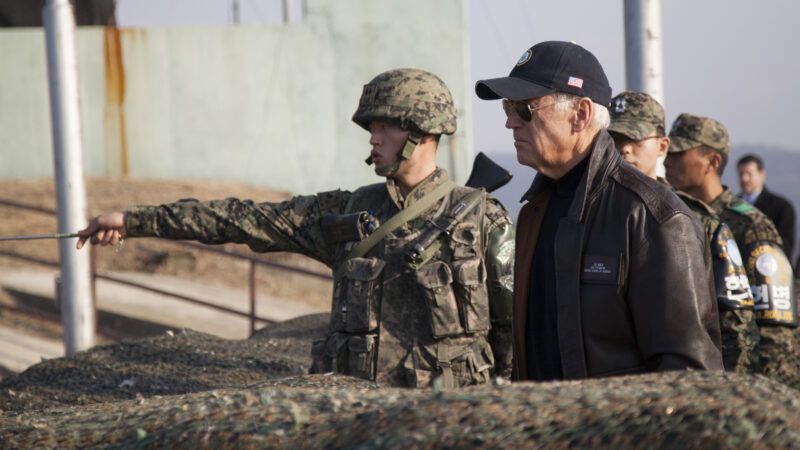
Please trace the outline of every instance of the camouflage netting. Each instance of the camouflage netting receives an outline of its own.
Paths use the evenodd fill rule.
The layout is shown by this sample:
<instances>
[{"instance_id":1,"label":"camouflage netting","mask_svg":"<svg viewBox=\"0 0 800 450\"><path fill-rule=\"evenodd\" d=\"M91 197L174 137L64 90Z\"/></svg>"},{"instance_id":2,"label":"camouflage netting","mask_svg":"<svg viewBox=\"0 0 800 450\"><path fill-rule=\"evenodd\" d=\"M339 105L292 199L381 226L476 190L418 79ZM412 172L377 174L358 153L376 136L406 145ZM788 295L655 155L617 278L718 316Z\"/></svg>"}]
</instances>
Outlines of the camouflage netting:
<instances>
[{"instance_id":1,"label":"camouflage netting","mask_svg":"<svg viewBox=\"0 0 800 450\"><path fill-rule=\"evenodd\" d=\"M240 387L275 378L306 373L310 363L311 341L325 333L329 314L316 314L298 318L260 330L249 340L227 340L188 330L152 338L131 340L109 345L99 346L71 357L46 360L18 375L7 378L0 382L0 410L19 411L61 405L73 405L133 399L142 396L181 394L215 389Z\"/></svg>"},{"instance_id":2,"label":"camouflage netting","mask_svg":"<svg viewBox=\"0 0 800 450\"><path fill-rule=\"evenodd\" d=\"M665 448L800 448L800 392L761 376L744 376L731 373L677 372L569 382L501 384L440 393L428 390L380 389L369 381L338 375L304 375L311 340L325 332L327 314L303 317L262 330L246 341L227 341L191 331L103 346L71 357L45 361L0 383L0 441L4 447L71 447L84 446L153 448L176 447L403 448L542 447Z\"/></svg>"},{"instance_id":3,"label":"camouflage netting","mask_svg":"<svg viewBox=\"0 0 800 450\"><path fill-rule=\"evenodd\" d=\"M348 377L329 375L306 375L273 382L271 386L224 390L73 407L62 407L11 416L0 416L0 439L9 447L120 446L143 448L186 447L218 448L222 447L353 448L431 448L515 447L690 448L800 448L800 393L763 377L701 372L674 372L662 374L572 382L530 383L472 388L451 392L433 392L426 390L376 389L370 383Z\"/></svg>"}]
</instances>

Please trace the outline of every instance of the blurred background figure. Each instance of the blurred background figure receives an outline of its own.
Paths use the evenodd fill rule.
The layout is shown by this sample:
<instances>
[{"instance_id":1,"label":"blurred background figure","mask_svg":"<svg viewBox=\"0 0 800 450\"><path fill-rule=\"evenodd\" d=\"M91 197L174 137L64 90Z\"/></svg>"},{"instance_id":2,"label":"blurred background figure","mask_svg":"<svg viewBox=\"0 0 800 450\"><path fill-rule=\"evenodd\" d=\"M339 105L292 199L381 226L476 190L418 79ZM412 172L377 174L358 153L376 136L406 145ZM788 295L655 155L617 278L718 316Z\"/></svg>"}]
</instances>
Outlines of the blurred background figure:
<instances>
[{"instance_id":1,"label":"blurred background figure","mask_svg":"<svg viewBox=\"0 0 800 450\"><path fill-rule=\"evenodd\" d=\"M784 243L784 249L787 256L793 255L795 236L795 211L792 205L787 199L768 190L765 185L766 173L763 161L759 156L752 154L747 154L738 160L737 165L741 190L740 197L760 210L773 221Z\"/></svg>"}]
</instances>

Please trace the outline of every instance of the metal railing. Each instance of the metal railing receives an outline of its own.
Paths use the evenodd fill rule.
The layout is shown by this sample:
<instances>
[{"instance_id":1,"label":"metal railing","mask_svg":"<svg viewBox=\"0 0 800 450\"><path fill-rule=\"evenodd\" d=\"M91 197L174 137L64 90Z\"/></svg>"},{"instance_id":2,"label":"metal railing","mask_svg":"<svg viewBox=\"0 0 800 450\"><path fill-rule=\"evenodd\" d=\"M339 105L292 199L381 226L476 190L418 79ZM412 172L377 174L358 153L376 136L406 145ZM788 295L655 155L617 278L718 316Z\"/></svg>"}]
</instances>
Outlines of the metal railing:
<instances>
[{"instance_id":1,"label":"metal railing","mask_svg":"<svg viewBox=\"0 0 800 450\"><path fill-rule=\"evenodd\" d=\"M91 256L91 277L96 317L96 285L98 279L120 284L171 297L190 303L221 311L249 319L250 329L250 334L254 334L256 322L273 323L273 320L256 315L256 270L259 265L324 280L332 280L330 274L271 261L259 256L223 247L213 247L198 243L182 241L165 241L178 246L190 248L204 252L208 252L236 259L247 261L249 265L248 278L248 289L249 311L246 313L236 309L212 303L186 295L157 288L99 271L97 267L97 259L94 246L90 246ZM0 206L6 206L54 216L57 211L47 208L39 207L5 199L0 199ZM59 267L58 263L13 252L0 250L0 255L38 264Z\"/></svg>"}]
</instances>

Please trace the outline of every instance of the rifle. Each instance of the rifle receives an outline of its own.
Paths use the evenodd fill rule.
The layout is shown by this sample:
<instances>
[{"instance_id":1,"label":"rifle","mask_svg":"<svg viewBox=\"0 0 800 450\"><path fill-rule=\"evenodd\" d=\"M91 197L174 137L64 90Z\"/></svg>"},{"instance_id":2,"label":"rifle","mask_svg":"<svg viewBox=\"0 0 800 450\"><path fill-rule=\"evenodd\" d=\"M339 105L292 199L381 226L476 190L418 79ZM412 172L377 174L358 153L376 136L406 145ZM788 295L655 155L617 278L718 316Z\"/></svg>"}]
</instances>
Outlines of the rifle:
<instances>
[{"instance_id":1,"label":"rifle","mask_svg":"<svg viewBox=\"0 0 800 450\"><path fill-rule=\"evenodd\" d=\"M428 221L424 232L410 244L404 255L404 259L407 265L413 269L420 267L432 257L442 244L437 240L442 234L449 235L458 223L478 205L483 198L485 192L491 192L505 185L512 179L513 175L488 157L483 152L479 152L475 159L471 173L465 186L479 189L462 198L453 210L453 215L449 217L440 217Z\"/></svg>"},{"instance_id":2,"label":"rifle","mask_svg":"<svg viewBox=\"0 0 800 450\"><path fill-rule=\"evenodd\" d=\"M504 168L495 162L482 152L479 152L474 161L471 173L465 185L474 188L484 188L488 192L492 192L507 184L512 179L513 175Z\"/></svg>"}]
</instances>

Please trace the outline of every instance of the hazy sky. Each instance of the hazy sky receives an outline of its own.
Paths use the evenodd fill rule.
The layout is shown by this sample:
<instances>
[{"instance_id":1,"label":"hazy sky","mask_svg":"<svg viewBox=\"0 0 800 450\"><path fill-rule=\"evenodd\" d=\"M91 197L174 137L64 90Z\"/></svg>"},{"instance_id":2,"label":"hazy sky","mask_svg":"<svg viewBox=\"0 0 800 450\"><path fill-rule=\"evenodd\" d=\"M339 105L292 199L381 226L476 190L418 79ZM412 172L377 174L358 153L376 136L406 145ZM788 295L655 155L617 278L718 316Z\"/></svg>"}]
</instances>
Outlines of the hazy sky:
<instances>
[{"instance_id":1,"label":"hazy sky","mask_svg":"<svg viewBox=\"0 0 800 450\"><path fill-rule=\"evenodd\" d=\"M800 75L800 38L795 35L800 9L800 2L792 0L662 0L663 22L665 106L669 123L682 111L714 117L728 126L733 144L755 144L800 151L793 135L795 125L794 106L800 104L800 94L795 77ZM506 75L526 48L543 40L570 40L579 43L594 53L603 64L615 93L624 90L624 37L622 0L574 0L567 2L531 0L470 0L471 34L471 75L473 80ZM231 22L231 0L118 0L118 21L124 26L213 25ZM504 121L498 102L485 102L473 99L473 128L476 150L513 152L510 133L503 128ZM242 23L277 23L280 19L280 0L240 0Z\"/></svg>"},{"instance_id":2,"label":"hazy sky","mask_svg":"<svg viewBox=\"0 0 800 450\"><path fill-rule=\"evenodd\" d=\"M771 0L759 2L743 0L663 0L663 23L665 106L668 124L682 111L716 118L728 126L733 144L761 144L800 152L800 146L792 133L795 126L794 107L800 100L800 92L794 78L800 74L800 38L794 32L800 12L800 3L790 0ZM623 0L573 0L569 2L510 0L499 1L471 0L472 74L476 79L506 75L523 51L534 43L551 39L575 41L593 52L603 64L615 94L625 89ZM499 123L502 128L503 116L495 102L474 101L475 121L476 149L496 149L498 135L484 124ZM506 139L508 149L513 152L510 139Z\"/></svg>"}]
</instances>

